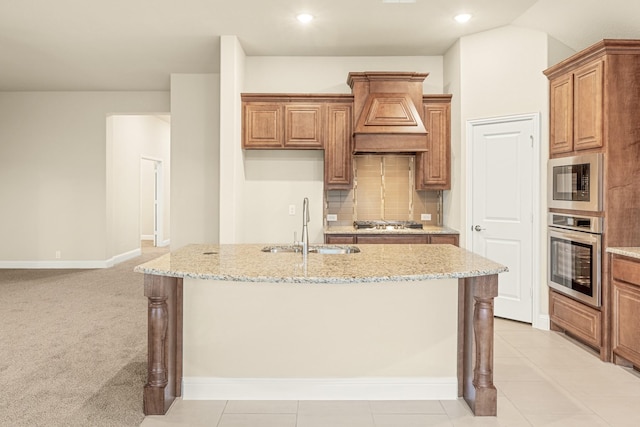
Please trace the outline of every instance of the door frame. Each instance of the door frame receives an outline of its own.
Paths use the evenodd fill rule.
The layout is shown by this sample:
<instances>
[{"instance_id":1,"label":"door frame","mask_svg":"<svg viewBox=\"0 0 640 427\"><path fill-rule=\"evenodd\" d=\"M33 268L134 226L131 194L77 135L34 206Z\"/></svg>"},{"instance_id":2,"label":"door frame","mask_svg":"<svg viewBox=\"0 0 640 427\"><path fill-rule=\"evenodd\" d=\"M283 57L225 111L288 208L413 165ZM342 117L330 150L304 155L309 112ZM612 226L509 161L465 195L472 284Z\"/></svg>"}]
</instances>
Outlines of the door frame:
<instances>
[{"instance_id":1,"label":"door frame","mask_svg":"<svg viewBox=\"0 0 640 427\"><path fill-rule=\"evenodd\" d=\"M472 226L473 216L473 142L474 128L477 126L527 120L533 120L533 148L532 169L533 173L532 180L533 184L532 189L532 286L532 326L539 329L549 330L548 314L544 319L541 313L541 290L542 286L540 273L541 261L540 253L543 243L546 247L546 234L542 237L541 214L541 203L542 187L546 188L546 182L542 182L541 165L541 112L501 116L479 119L466 120L466 155L465 163L466 177L465 226L468 231ZM466 232L465 247L473 249L473 233Z\"/></svg>"},{"instance_id":2,"label":"door frame","mask_svg":"<svg viewBox=\"0 0 640 427\"><path fill-rule=\"evenodd\" d=\"M154 192L155 190L154 199L155 206L154 221L154 246L159 247L165 246L163 230L164 230L164 188L163 165L163 160L156 158L143 155L141 157L141 161L151 161L154 165ZM141 189L139 189L139 194L141 194Z\"/></svg>"}]
</instances>

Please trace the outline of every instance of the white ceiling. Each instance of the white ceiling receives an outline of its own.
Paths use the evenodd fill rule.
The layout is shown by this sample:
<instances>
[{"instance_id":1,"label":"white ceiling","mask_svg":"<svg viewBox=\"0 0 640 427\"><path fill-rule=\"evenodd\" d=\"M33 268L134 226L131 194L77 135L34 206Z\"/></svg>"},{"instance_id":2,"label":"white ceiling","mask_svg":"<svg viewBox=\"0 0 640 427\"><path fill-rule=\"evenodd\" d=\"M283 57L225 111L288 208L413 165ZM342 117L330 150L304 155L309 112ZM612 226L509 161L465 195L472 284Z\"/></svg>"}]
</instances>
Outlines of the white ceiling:
<instances>
[{"instance_id":1,"label":"white ceiling","mask_svg":"<svg viewBox=\"0 0 640 427\"><path fill-rule=\"evenodd\" d=\"M219 71L219 36L236 34L248 55L307 56L383 56L442 55L461 36L511 24L543 31L575 50L580 50L604 38L640 38L640 0L418 0L413 4L385 4L380 0L19 0L0 0L0 91L15 90L168 90L170 73L209 73ZM302 10L316 16L310 25L302 26L293 17ZM469 23L461 25L452 20L453 16L462 11L475 15Z\"/></svg>"}]
</instances>

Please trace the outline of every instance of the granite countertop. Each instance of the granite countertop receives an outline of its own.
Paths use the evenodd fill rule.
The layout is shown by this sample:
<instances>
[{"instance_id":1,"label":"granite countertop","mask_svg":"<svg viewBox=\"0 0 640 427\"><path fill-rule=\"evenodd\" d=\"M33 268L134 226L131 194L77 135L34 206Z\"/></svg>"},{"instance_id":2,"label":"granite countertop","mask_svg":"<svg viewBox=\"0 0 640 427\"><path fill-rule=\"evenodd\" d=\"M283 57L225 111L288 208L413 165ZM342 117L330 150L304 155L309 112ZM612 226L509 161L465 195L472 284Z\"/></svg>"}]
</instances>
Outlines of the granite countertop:
<instances>
[{"instance_id":1,"label":"granite countertop","mask_svg":"<svg viewBox=\"0 0 640 427\"><path fill-rule=\"evenodd\" d=\"M626 256L628 257L640 259L640 247L608 247L605 252Z\"/></svg>"},{"instance_id":2,"label":"granite countertop","mask_svg":"<svg viewBox=\"0 0 640 427\"><path fill-rule=\"evenodd\" d=\"M425 234L459 234L458 231L447 227L439 226L426 226L422 229L394 229L390 230L370 228L361 229L357 229L352 226L329 226L324 228L324 234L416 234L420 235Z\"/></svg>"},{"instance_id":3,"label":"granite countertop","mask_svg":"<svg viewBox=\"0 0 640 427\"><path fill-rule=\"evenodd\" d=\"M361 252L341 255L309 253L305 263L301 253L270 253L260 251L265 245L259 244L197 245L195 243L136 267L134 271L142 273L175 277L232 281L296 283L353 283L411 281L451 278L463 278L496 274L508 271L507 267L452 245L357 245Z\"/></svg>"}]
</instances>

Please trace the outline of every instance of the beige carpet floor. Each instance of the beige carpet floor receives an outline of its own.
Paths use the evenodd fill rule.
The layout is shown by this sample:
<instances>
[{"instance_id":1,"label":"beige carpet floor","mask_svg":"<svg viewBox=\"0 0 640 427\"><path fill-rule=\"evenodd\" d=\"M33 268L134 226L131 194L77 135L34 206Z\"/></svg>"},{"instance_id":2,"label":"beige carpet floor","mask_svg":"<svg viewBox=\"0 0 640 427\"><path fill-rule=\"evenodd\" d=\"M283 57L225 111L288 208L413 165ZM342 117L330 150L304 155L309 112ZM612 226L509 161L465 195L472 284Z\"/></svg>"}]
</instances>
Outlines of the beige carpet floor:
<instances>
[{"instance_id":1,"label":"beige carpet floor","mask_svg":"<svg viewBox=\"0 0 640 427\"><path fill-rule=\"evenodd\" d=\"M146 372L146 347L147 301L143 294L143 275L132 272L134 266L166 253L166 249L143 247L143 255L108 269L84 270L0 270L0 408L0 426L93 426L139 426L144 417L142 410L142 393Z\"/></svg>"}]
</instances>

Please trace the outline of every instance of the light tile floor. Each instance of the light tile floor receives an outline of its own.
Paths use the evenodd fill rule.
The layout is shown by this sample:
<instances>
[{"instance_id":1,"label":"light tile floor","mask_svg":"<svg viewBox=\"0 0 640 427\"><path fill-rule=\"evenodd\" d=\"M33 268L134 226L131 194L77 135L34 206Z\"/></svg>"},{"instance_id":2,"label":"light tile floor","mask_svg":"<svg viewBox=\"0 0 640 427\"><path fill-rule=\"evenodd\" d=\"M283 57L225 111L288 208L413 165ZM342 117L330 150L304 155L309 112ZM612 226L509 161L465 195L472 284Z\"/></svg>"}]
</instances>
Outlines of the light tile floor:
<instances>
[{"instance_id":1,"label":"light tile floor","mask_svg":"<svg viewBox=\"0 0 640 427\"><path fill-rule=\"evenodd\" d=\"M165 416L147 416L140 427L190 426L197 427L428 427L498 426L509 427L534 426L573 427L608 426L623 427L640 426L640 375L631 370L600 361L595 354L561 334L534 329L528 325L496 318L495 326L494 381L498 390L498 417L473 417L464 401L214 401L176 401Z\"/></svg>"}]
</instances>

